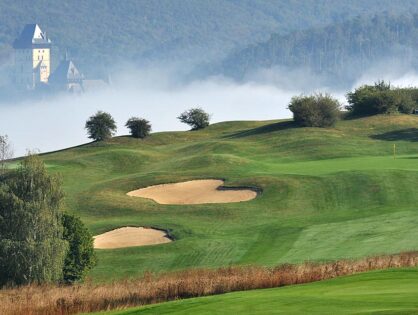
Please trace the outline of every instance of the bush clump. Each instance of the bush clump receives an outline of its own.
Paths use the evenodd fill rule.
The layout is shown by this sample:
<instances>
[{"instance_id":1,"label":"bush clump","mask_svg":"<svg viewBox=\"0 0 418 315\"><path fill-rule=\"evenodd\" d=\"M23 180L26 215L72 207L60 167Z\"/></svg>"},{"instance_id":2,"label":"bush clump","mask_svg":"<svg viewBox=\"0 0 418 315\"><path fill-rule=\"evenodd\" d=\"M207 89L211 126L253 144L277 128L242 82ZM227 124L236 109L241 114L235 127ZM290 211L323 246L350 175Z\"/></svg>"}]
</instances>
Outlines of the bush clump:
<instances>
[{"instance_id":1,"label":"bush clump","mask_svg":"<svg viewBox=\"0 0 418 315\"><path fill-rule=\"evenodd\" d=\"M183 123L185 123L192 127L192 130L197 130L202 129L208 126L209 126L210 119L210 115L200 108L193 108L184 112L178 116L178 119Z\"/></svg>"},{"instance_id":2,"label":"bush clump","mask_svg":"<svg viewBox=\"0 0 418 315\"><path fill-rule=\"evenodd\" d=\"M379 81L373 85L364 85L356 89L352 92L347 93L348 106L346 108L352 116L366 116L380 114L402 113L409 114L413 112L417 106L418 96L418 89L414 88L393 88L390 84L383 81Z\"/></svg>"},{"instance_id":3,"label":"bush clump","mask_svg":"<svg viewBox=\"0 0 418 315\"><path fill-rule=\"evenodd\" d=\"M132 137L136 138L140 138L142 139L148 136L150 133L152 129L151 125L149 121L145 119L136 117L132 117L126 122L125 126L129 129L132 136Z\"/></svg>"},{"instance_id":4,"label":"bush clump","mask_svg":"<svg viewBox=\"0 0 418 315\"><path fill-rule=\"evenodd\" d=\"M307 96L302 95L293 97L290 102L289 107L293 114L294 121L299 124L306 127L329 127L334 125L340 116L340 106L339 102L328 94L315 94Z\"/></svg>"}]
</instances>

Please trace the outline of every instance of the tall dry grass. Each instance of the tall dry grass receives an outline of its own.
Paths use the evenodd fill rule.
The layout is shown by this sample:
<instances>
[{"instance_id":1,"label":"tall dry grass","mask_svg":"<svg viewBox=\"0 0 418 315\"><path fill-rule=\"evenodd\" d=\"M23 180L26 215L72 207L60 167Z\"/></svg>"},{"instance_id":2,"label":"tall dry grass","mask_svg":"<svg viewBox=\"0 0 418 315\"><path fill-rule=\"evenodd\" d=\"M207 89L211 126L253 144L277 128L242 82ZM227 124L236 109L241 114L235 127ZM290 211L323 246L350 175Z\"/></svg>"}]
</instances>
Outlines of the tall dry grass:
<instances>
[{"instance_id":1,"label":"tall dry grass","mask_svg":"<svg viewBox=\"0 0 418 315\"><path fill-rule=\"evenodd\" d=\"M281 265L274 268L260 267L231 267L212 270L208 269L198 269L158 275L146 274L140 279L104 284L85 284L70 286L56 286L48 285L40 286L34 285L0 290L0 314L17 314L32 315L36 314L49 315L60 315L125 308L136 306L172 300L218 294L235 291L277 287L288 285L312 282L360 272L390 268L411 267L418 265L418 252L408 252L399 254L365 258L360 260L343 260L327 263L306 263L299 265Z\"/></svg>"}]
</instances>

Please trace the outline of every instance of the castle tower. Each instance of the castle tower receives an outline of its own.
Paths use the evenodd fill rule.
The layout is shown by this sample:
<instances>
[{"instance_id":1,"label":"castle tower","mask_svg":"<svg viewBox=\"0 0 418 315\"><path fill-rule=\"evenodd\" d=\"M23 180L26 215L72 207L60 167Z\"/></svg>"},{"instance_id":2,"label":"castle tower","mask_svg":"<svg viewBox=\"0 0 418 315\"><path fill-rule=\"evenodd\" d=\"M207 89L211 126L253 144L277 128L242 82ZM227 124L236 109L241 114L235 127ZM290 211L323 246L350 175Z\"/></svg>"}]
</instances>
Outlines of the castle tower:
<instances>
[{"instance_id":1,"label":"castle tower","mask_svg":"<svg viewBox=\"0 0 418 315\"><path fill-rule=\"evenodd\" d=\"M65 58L54 71L49 78L49 85L57 90L66 91L77 93L85 91L83 85L84 78L83 74L80 72L74 64L73 61L69 60L67 54L66 54Z\"/></svg>"},{"instance_id":2,"label":"castle tower","mask_svg":"<svg viewBox=\"0 0 418 315\"><path fill-rule=\"evenodd\" d=\"M27 24L24 28L19 37L15 41L13 45L15 52L15 64L14 79L17 86L22 88L33 89L41 83L48 83L51 70L51 42L44 31L43 33L38 24Z\"/></svg>"}]
</instances>

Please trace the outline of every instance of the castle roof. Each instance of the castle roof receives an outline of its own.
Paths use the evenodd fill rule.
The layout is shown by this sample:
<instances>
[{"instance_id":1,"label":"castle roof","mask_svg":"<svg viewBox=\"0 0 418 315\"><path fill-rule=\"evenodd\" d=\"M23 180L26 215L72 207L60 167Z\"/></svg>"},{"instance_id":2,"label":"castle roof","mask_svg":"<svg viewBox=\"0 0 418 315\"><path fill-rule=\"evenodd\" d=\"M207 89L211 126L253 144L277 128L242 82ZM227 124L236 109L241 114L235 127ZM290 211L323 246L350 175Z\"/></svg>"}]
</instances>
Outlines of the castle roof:
<instances>
[{"instance_id":1,"label":"castle roof","mask_svg":"<svg viewBox=\"0 0 418 315\"><path fill-rule=\"evenodd\" d=\"M63 60L59 65L55 71L51 74L48 81L52 84L62 84L75 83L79 83L83 80L83 76L79 71L71 60Z\"/></svg>"},{"instance_id":2,"label":"castle roof","mask_svg":"<svg viewBox=\"0 0 418 315\"><path fill-rule=\"evenodd\" d=\"M27 24L24 28L19 37L15 41L13 45L14 49L40 48L49 48L51 44L51 40L47 37L46 33L42 31L38 24Z\"/></svg>"}]
</instances>

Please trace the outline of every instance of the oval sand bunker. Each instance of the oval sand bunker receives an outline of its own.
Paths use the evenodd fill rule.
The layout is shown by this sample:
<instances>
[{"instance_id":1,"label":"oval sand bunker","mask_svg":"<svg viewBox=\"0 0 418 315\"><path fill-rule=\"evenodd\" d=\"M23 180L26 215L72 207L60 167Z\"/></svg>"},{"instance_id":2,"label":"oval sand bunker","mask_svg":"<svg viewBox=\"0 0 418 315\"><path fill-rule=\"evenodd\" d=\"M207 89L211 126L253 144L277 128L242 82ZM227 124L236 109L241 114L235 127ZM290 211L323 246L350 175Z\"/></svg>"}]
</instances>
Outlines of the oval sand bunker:
<instances>
[{"instance_id":1,"label":"oval sand bunker","mask_svg":"<svg viewBox=\"0 0 418 315\"><path fill-rule=\"evenodd\" d=\"M167 243L172 241L167 235L164 231L154 229L150 228L136 227L123 227L95 236L94 237L94 248L101 249L109 249L130 247L137 246L153 245Z\"/></svg>"},{"instance_id":2,"label":"oval sand bunker","mask_svg":"<svg viewBox=\"0 0 418 315\"><path fill-rule=\"evenodd\" d=\"M251 189L227 188L219 188L225 183L221 180L194 180L190 181L168 184L155 185L129 192L129 193L126 195L151 199L160 204L195 204L218 203L229 203L247 201L256 198L257 192Z\"/></svg>"}]
</instances>

